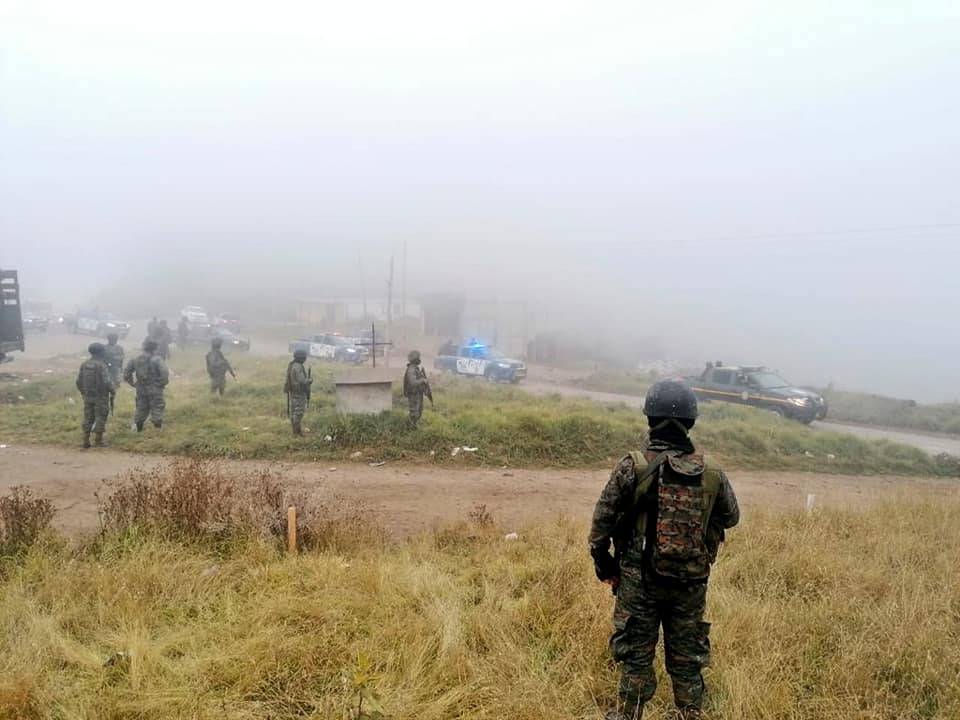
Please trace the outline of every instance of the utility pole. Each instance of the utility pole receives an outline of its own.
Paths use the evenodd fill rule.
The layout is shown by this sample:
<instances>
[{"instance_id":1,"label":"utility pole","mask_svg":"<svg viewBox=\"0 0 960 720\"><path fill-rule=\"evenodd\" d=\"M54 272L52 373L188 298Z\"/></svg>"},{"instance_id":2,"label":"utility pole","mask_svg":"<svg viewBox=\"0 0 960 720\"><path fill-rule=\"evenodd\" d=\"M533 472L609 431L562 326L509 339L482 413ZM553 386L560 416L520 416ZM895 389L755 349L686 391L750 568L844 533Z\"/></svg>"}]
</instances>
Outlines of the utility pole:
<instances>
[{"instance_id":1,"label":"utility pole","mask_svg":"<svg viewBox=\"0 0 960 720\"><path fill-rule=\"evenodd\" d=\"M387 305L387 339L389 340L392 336L392 305L394 277L394 256L390 255L389 278L387 285L388 292ZM385 363L386 367L390 368L390 345L385 348Z\"/></svg>"},{"instance_id":2,"label":"utility pole","mask_svg":"<svg viewBox=\"0 0 960 720\"><path fill-rule=\"evenodd\" d=\"M406 298L407 300L407 241L405 239L403 244L401 290L401 319L405 319L407 315Z\"/></svg>"},{"instance_id":3,"label":"utility pole","mask_svg":"<svg viewBox=\"0 0 960 720\"><path fill-rule=\"evenodd\" d=\"M360 276L360 280L362 299L363 315L364 319L368 319L367 297L365 279L362 260L362 254L358 249L358 260Z\"/></svg>"}]
</instances>

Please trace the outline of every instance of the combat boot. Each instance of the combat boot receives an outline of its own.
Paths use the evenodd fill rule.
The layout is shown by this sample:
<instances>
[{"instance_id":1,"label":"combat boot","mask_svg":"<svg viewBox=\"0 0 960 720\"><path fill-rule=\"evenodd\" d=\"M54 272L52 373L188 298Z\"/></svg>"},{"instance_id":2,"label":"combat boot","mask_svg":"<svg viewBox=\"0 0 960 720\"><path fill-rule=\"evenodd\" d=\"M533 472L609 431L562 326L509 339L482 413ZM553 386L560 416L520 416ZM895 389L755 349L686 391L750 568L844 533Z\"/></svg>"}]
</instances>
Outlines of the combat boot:
<instances>
[{"instance_id":1,"label":"combat boot","mask_svg":"<svg viewBox=\"0 0 960 720\"><path fill-rule=\"evenodd\" d=\"M608 712L605 716L605 720L642 720L643 712L643 706L635 707L634 712L630 713L618 710Z\"/></svg>"},{"instance_id":2,"label":"combat boot","mask_svg":"<svg viewBox=\"0 0 960 720\"><path fill-rule=\"evenodd\" d=\"M143 432L144 428L144 422L138 422L135 424L136 432L140 433Z\"/></svg>"},{"instance_id":3,"label":"combat boot","mask_svg":"<svg viewBox=\"0 0 960 720\"><path fill-rule=\"evenodd\" d=\"M108 445L103 439L103 433L96 433L95 436L94 447L108 447Z\"/></svg>"},{"instance_id":4,"label":"combat boot","mask_svg":"<svg viewBox=\"0 0 960 720\"><path fill-rule=\"evenodd\" d=\"M159 431L162 431L162 425L163 425L162 421L157 421L153 422L154 427Z\"/></svg>"},{"instance_id":5,"label":"combat boot","mask_svg":"<svg viewBox=\"0 0 960 720\"><path fill-rule=\"evenodd\" d=\"M691 708L682 708L677 711L679 720L704 720L705 716L701 710L697 708Z\"/></svg>"},{"instance_id":6,"label":"combat boot","mask_svg":"<svg viewBox=\"0 0 960 720\"><path fill-rule=\"evenodd\" d=\"M88 449L91 447L90 438L90 433L86 431L83 435L82 449Z\"/></svg>"}]
</instances>

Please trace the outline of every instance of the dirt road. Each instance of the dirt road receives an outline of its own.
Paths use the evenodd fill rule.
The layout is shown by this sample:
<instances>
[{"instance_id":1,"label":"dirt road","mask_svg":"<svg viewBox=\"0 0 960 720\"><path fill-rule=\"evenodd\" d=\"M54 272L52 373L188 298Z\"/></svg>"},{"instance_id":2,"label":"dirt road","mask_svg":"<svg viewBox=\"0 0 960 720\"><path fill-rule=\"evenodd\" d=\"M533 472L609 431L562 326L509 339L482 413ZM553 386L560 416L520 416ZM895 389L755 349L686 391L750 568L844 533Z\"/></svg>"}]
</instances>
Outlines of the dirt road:
<instances>
[{"instance_id":1,"label":"dirt road","mask_svg":"<svg viewBox=\"0 0 960 720\"><path fill-rule=\"evenodd\" d=\"M504 528L515 528L539 519L565 515L587 520L608 474L603 470L457 469L401 465L376 468L363 464L270 463L251 461L226 461L225 466L241 469L276 468L291 487L307 490L321 497L336 495L368 505L385 527L400 536L437 525L466 519L472 509L482 503ZM0 449L0 492L21 483L54 500L58 510L57 523L71 533L97 527L97 502L94 494L102 481L138 468L150 468L169 461L161 456L130 454L112 451L86 451L39 446L15 445ZM737 472L730 475L745 508L802 508L809 493L815 494L817 506L862 507L907 493L940 496L960 492L957 482L885 477L858 477L776 472Z\"/></svg>"}]
</instances>

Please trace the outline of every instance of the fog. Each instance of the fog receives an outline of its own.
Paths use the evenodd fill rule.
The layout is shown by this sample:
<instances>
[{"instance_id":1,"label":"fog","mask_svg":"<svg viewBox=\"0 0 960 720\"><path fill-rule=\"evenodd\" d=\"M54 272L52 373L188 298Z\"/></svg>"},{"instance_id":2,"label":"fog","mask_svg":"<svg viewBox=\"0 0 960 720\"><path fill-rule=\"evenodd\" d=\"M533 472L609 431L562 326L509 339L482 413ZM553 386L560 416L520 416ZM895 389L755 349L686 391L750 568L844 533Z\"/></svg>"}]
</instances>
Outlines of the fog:
<instances>
[{"instance_id":1,"label":"fog","mask_svg":"<svg viewBox=\"0 0 960 720\"><path fill-rule=\"evenodd\" d=\"M406 244L408 296L455 290L473 297L528 301L542 317L541 328L591 336L643 338L648 359L752 361L777 367L799 384L826 384L929 400L960 398L956 366L958 297L960 149L960 5L953 2L733 2L241 3L216 0L156 4L25 0L0 9L0 266L18 268L26 296L68 308L94 301L117 312L168 311L190 301L230 308L284 307L300 296L384 295L390 256L399 264Z\"/></svg>"}]
</instances>

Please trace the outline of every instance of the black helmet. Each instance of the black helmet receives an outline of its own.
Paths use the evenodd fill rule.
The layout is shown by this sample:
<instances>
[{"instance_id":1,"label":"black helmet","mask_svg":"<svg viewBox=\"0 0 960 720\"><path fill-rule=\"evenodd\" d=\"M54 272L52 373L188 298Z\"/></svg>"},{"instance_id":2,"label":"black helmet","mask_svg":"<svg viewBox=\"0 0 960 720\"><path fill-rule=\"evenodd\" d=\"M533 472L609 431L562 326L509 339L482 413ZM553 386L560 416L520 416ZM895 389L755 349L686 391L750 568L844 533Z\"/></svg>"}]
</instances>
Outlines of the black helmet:
<instances>
[{"instance_id":1,"label":"black helmet","mask_svg":"<svg viewBox=\"0 0 960 720\"><path fill-rule=\"evenodd\" d=\"M307 351L303 349L296 349L293 354L294 360L301 361L305 361L308 355Z\"/></svg>"},{"instance_id":2,"label":"black helmet","mask_svg":"<svg viewBox=\"0 0 960 720\"><path fill-rule=\"evenodd\" d=\"M408 363L415 363L420 362L421 358L420 350L413 350L408 353Z\"/></svg>"},{"instance_id":3,"label":"black helmet","mask_svg":"<svg viewBox=\"0 0 960 720\"><path fill-rule=\"evenodd\" d=\"M118 334L114 332L110 332L112 333L108 333L106 337L109 342L113 342L118 340L119 338Z\"/></svg>"},{"instance_id":4,"label":"black helmet","mask_svg":"<svg viewBox=\"0 0 960 720\"><path fill-rule=\"evenodd\" d=\"M147 352L152 352L157 350L158 346L157 342L152 339L146 339L143 343L143 350Z\"/></svg>"},{"instance_id":5,"label":"black helmet","mask_svg":"<svg viewBox=\"0 0 960 720\"><path fill-rule=\"evenodd\" d=\"M96 356L100 356L104 354L105 350L104 345L98 342L93 342L88 347L88 351L91 355Z\"/></svg>"},{"instance_id":6,"label":"black helmet","mask_svg":"<svg viewBox=\"0 0 960 720\"><path fill-rule=\"evenodd\" d=\"M698 417L698 405L696 397L691 388L684 381L677 379L666 379L654 383L647 391L644 406L644 414L648 417L694 420Z\"/></svg>"},{"instance_id":7,"label":"black helmet","mask_svg":"<svg viewBox=\"0 0 960 720\"><path fill-rule=\"evenodd\" d=\"M211 344L213 348L219 348L222 346L223 342L222 338L216 337L211 340Z\"/></svg>"}]
</instances>

